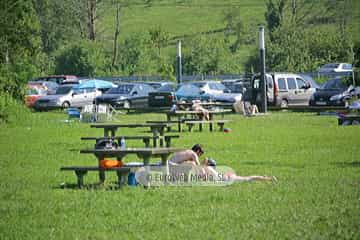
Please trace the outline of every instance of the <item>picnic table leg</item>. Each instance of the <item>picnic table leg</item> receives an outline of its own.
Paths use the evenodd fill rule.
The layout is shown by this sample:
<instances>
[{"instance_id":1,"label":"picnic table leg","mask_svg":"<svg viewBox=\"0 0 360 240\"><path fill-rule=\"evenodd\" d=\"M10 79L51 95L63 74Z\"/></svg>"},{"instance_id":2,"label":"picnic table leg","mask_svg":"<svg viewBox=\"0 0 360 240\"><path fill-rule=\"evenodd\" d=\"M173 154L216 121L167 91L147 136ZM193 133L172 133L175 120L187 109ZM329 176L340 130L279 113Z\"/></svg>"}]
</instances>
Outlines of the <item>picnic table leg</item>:
<instances>
[{"instance_id":1,"label":"picnic table leg","mask_svg":"<svg viewBox=\"0 0 360 240\"><path fill-rule=\"evenodd\" d=\"M212 131L213 131L213 123L211 122L209 124L209 130ZM213 120L213 114L209 114L209 121L211 121Z\"/></svg>"},{"instance_id":2,"label":"picnic table leg","mask_svg":"<svg viewBox=\"0 0 360 240\"><path fill-rule=\"evenodd\" d=\"M166 147L171 147L171 137L167 136L164 136L166 145Z\"/></svg>"},{"instance_id":3,"label":"picnic table leg","mask_svg":"<svg viewBox=\"0 0 360 240\"><path fill-rule=\"evenodd\" d=\"M87 171L85 170L75 170L75 175L76 173L78 186L79 188L83 188L82 187L84 183L83 180L83 176L87 174Z\"/></svg>"},{"instance_id":4,"label":"picnic table leg","mask_svg":"<svg viewBox=\"0 0 360 240\"><path fill-rule=\"evenodd\" d=\"M160 139L159 140L160 147L163 147L164 145L164 128L162 127L160 127L159 130Z\"/></svg>"},{"instance_id":5,"label":"picnic table leg","mask_svg":"<svg viewBox=\"0 0 360 240\"><path fill-rule=\"evenodd\" d=\"M150 139L146 138L144 138L143 141L145 143L145 147L148 148L150 147Z\"/></svg>"},{"instance_id":6,"label":"picnic table leg","mask_svg":"<svg viewBox=\"0 0 360 240\"><path fill-rule=\"evenodd\" d=\"M169 168L167 159L168 159L169 154L165 154L167 155L162 155L161 158L161 162L163 169L162 168L164 182L166 185L167 181L167 177L169 174Z\"/></svg>"},{"instance_id":7,"label":"picnic table leg","mask_svg":"<svg viewBox=\"0 0 360 240\"><path fill-rule=\"evenodd\" d=\"M179 116L178 119L178 132L181 132L183 130L181 128L182 120L181 116Z\"/></svg>"},{"instance_id":8,"label":"picnic table leg","mask_svg":"<svg viewBox=\"0 0 360 240\"><path fill-rule=\"evenodd\" d=\"M199 123L199 131L202 132L202 123Z\"/></svg>"}]
</instances>

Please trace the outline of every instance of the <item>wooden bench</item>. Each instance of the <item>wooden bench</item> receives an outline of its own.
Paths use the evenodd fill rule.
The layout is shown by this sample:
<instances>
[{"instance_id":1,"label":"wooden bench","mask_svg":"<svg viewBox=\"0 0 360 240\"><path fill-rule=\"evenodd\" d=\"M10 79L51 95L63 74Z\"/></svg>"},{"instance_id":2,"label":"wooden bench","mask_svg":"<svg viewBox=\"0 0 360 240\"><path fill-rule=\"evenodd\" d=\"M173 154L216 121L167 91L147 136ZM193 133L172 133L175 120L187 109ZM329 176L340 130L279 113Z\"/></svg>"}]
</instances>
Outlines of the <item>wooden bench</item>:
<instances>
[{"instance_id":1,"label":"wooden bench","mask_svg":"<svg viewBox=\"0 0 360 240\"><path fill-rule=\"evenodd\" d=\"M209 124L209 130L212 131L213 131L213 124L217 124L219 126L219 130L222 131L224 130L224 127L225 123L230 122L230 120L212 120L208 121L200 120L195 120L191 121L185 121L185 123L188 127L188 130L191 132L194 126L194 125L199 124L199 131L202 131L202 128L203 124Z\"/></svg>"},{"instance_id":2,"label":"wooden bench","mask_svg":"<svg viewBox=\"0 0 360 240\"><path fill-rule=\"evenodd\" d=\"M86 175L88 171L98 171L96 172L105 171L116 171L118 179L118 186L121 187L123 180L124 177L127 176L130 171L130 167L120 167L108 168L104 168L96 166L69 166L67 167L61 167L60 170L63 171L74 171L77 177L77 183L79 188L82 188L84 184L84 175Z\"/></svg>"},{"instance_id":3,"label":"wooden bench","mask_svg":"<svg viewBox=\"0 0 360 240\"><path fill-rule=\"evenodd\" d=\"M123 137L126 140L135 140L142 139L145 144L145 147L150 147L150 140L153 140L153 147L157 147L157 140L158 140L162 137L160 136L116 136L112 137L82 137L81 140L96 140L96 142L103 140L110 139L118 141L118 145L120 146L120 142ZM166 135L168 136L163 136L164 139L166 144L166 147L170 147L171 145L171 139L174 138L178 138L181 136L177 135Z\"/></svg>"},{"instance_id":4,"label":"wooden bench","mask_svg":"<svg viewBox=\"0 0 360 240\"><path fill-rule=\"evenodd\" d=\"M114 171L117 173L118 181L118 185L120 189L122 185L125 182L127 177L130 172L131 168L137 168L142 167L145 165L143 164L138 164L134 165L130 164L125 164L124 166L120 167L107 168L103 168L98 166L71 166L61 167L60 170L63 171L74 171L76 175L77 179L77 184L80 189L84 186L84 177L87 173L88 171L103 172L110 171ZM149 166L160 166L159 163L150 163Z\"/></svg>"},{"instance_id":5,"label":"wooden bench","mask_svg":"<svg viewBox=\"0 0 360 240\"><path fill-rule=\"evenodd\" d=\"M346 125L353 125L354 121L360 122L360 115L358 114L349 114L347 115L343 115L338 117L338 125L342 125L346 122L348 121L349 124Z\"/></svg>"}]
</instances>

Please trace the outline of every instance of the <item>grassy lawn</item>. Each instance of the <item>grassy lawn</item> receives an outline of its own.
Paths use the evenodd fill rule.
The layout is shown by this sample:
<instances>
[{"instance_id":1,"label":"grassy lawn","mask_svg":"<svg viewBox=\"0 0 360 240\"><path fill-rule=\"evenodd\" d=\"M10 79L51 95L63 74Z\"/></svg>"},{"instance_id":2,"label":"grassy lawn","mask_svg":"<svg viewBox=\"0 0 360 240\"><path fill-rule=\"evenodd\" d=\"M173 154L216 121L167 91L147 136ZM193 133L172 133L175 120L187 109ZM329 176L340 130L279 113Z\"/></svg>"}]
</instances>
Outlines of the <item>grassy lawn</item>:
<instances>
[{"instance_id":1,"label":"grassy lawn","mask_svg":"<svg viewBox=\"0 0 360 240\"><path fill-rule=\"evenodd\" d=\"M60 166L73 165L96 165L95 157L78 153L79 149L91 147L94 143L81 141L80 136L101 136L101 130L91 129L88 124L61 122L67 116L61 112L33 113L24 120L0 126L0 239L193 239L360 239L360 126L337 127L337 118L329 116L318 116L312 113L271 112L268 116L253 118L244 118L238 115L229 115L225 118L235 120L227 126L233 130L229 133L215 132L183 132L180 139L174 139L175 147L190 147L195 143L202 143L205 148L205 155L214 158L220 164L230 166L240 175L261 174L278 176L279 183L238 183L225 187L162 187L147 189L127 186L120 190L111 190L117 176L113 173L108 174L109 184L81 190L71 187L77 182L73 172L59 172ZM125 123L149 120L166 119L164 114L121 114L121 122ZM97 180L97 174L89 173L84 182L93 185ZM124 134L142 134L143 130L125 129ZM142 142L130 141L126 145L142 146ZM64 190L59 185L64 182L67 186ZM133 156L127 161L136 161Z\"/></svg>"}]
</instances>

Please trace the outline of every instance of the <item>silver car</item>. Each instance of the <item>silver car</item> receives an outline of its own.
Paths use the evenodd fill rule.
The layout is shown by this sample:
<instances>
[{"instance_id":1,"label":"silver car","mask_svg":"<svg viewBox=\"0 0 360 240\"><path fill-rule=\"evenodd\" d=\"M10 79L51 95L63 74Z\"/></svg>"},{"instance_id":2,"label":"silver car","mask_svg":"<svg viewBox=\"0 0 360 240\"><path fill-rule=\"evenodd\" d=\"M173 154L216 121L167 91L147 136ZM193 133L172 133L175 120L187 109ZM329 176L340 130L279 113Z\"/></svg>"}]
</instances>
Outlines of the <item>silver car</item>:
<instances>
[{"instance_id":1,"label":"silver car","mask_svg":"<svg viewBox=\"0 0 360 240\"><path fill-rule=\"evenodd\" d=\"M81 89L77 89L73 87L77 85L75 85L68 84L70 85L63 85L59 87L53 95L49 95L41 97L34 103L34 108L38 110L46 110L58 108L78 107L82 107L86 105L92 104L97 96L101 95L102 93L101 91L95 88Z\"/></svg>"}]
</instances>

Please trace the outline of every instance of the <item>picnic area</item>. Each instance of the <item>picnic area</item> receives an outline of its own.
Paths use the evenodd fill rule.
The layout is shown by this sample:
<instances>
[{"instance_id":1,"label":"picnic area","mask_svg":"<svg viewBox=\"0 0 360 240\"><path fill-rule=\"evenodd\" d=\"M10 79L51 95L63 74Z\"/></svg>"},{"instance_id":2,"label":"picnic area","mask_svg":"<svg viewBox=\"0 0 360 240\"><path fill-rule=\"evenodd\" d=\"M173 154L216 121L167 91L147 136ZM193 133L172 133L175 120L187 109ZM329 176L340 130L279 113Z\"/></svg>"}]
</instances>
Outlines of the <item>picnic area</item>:
<instances>
[{"instance_id":1,"label":"picnic area","mask_svg":"<svg viewBox=\"0 0 360 240\"><path fill-rule=\"evenodd\" d=\"M84 141L84 137L104 137L104 128L99 128L77 121L63 121L68 116L62 111L42 113L25 113L19 118L1 126L0 144L1 174L1 238L22 239L114 239L121 238L128 239L147 238L180 239L191 237L205 239L267 239L294 238L355 239L359 237L359 199L360 195L359 184L360 129L356 126L338 127L336 117L329 115L320 116L312 112L301 113L293 112L271 112L265 116L248 118L238 114L231 113L225 115L230 132L217 131L182 131L180 137L171 142L172 148L189 148L195 143L201 143L205 149L205 155L215 159L219 165L228 165L241 175L261 174L274 175L278 178L278 183L236 183L228 186L198 187L184 187L168 186L144 188L140 186L124 186L118 189L118 176L114 171L106 172L106 182L99 183L99 175L91 172L86 175L83 187L79 189L74 171L60 171L60 166L97 166L97 158L92 154L80 154L80 150L93 148L96 138ZM167 119L160 113L121 114L120 124L144 124L144 119L154 121ZM119 128L116 135L133 136L153 136L150 127ZM128 139L126 145L144 150L144 141ZM124 162L141 162L136 154L128 154ZM164 134L179 134L176 128ZM147 149L154 149L151 143Z\"/></svg>"}]
</instances>

